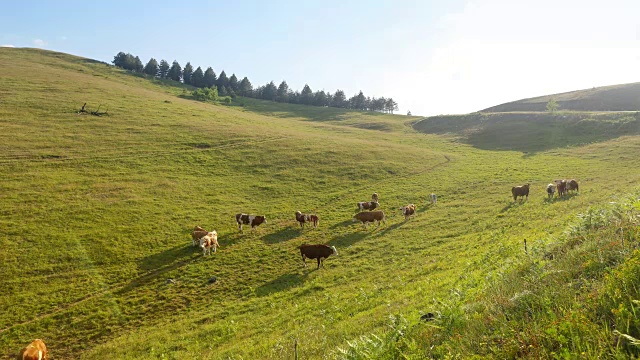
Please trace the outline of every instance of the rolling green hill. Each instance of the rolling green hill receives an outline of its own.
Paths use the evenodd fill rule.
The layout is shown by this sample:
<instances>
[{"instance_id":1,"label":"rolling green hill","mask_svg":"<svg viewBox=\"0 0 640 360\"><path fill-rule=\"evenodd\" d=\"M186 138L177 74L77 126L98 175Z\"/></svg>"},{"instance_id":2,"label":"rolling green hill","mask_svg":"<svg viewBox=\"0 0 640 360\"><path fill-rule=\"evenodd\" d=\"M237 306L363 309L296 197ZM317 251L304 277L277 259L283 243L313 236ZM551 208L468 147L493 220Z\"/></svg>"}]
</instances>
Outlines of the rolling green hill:
<instances>
[{"instance_id":1,"label":"rolling green hill","mask_svg":"<svg viewBox=\"0 0 640 360\"><path fill-rule=\"evenodd\" d=\"M546 106L549 100L554 99L558 104L560 109L572 111L640 111L640 83L629 83L588 89L524 99L494 106L480 111L488 113L505 112L542 112L546 111Z\"/></svg>"},{"instance_id":2,"label":"rolling green hill","mask_svg":"<svg viewBox=\"0 0 640 360\"><path fill-rule=\"evenodd\" d=\"M525 237L542 260L579 214L631 192L640 180L640 136L614 136L564 152L561 140L527 156L517 151L495 151L458 142L447 135L420 133L411 126L418 118L237 99L232 107L181 99L185 87L138 77L96 61L48 51L0 48L0 230L0 356L10 357L35 338L44 338L53 359L138 359L142 358L269 359L294 358L294 343L300 359L386 357L504 357L496 342L476 350L461 341L462 319L473 320L465 304L489 296L502 275L521 269L522 242ZM377 191L388 221L378 228L351 223L357 201L367 201ZM340 255L325 260L325 269L303 268L297 247L305 242L335 245ZM196 224L218 231L221 248L211 257L192 247L189 232ZM547 201L544 186L555 178L575 178L581 182L580 194ZM233 219L237 212L267 215L268 224L239 234ZM296 210L319 214L320 228L300 230L293 215ZM513 184L532 183L529 201L514 203L509 192ZM84 102L91 108L108 108L109 117L76 114ZM397 208L412 202L418 206L417 214L406 222ZM593 346L587 356L601 356L611 348ZM438 316L431 324L418 320L428 311ZM470 339L483 339L478 325L475 333L466 327ZM553 348L541 347L536 355L552 356ZM438 193L438 205L428 204L429 193ZM637 238L629 237L626 247L636 246Z\"/></svg>"}]
</instances>

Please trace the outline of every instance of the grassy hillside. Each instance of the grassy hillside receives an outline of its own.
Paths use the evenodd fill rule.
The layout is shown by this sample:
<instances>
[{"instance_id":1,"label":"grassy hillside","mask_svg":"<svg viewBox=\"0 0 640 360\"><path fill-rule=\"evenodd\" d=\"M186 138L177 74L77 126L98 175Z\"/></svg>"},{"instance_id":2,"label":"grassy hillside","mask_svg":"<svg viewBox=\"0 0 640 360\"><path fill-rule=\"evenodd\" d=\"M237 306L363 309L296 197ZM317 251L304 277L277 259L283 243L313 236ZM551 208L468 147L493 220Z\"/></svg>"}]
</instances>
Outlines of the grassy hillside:
<instances>
[{"instance_id":1,"label":"grassy hillside","mask_svg":"<svg viewBox=\"0 0 640 360\"><path fill-rule=\"evenodd\" d=\"M482 293L491 282L487 275L510 268L525 237L543 246L561 234L575 215L594 204L607 203L640 181L640 136L625 136L565 151L543 151L524 157L517 151L487 151L453 141L449 137L417 132L409 125L415 118L243 100L229 107L180 99L181 88L136 77L109 66L73 56L36 50L0 48L0 179L0 261L2 265L0 311L0 354L10 356L36 337L45 339L53 359L133 359L146 358L273 359L292 358L296 341L300 358L342 358L363 334L389 334L389 325L404 321L418 330L420 314L444 311L452 296L461 302ZM351 222L356 202L365 200L378 191L382 208L389 216L382 227L365 229ZM303 269L297 247L303 243L324 243L337 246L339 255L328 259L323 270ZM192 246L188 233L195 224L217 229L222 249L207 258ZM577 178L581 184L581 194L548 202L542 189L550 180L561 177ZM267 215L268 224L239 235L232 218L237 211ZM297 210L319 214L320 228L299 230L292 214ZM510 196L511 185L531 182L532 192L528 202L514 204ZM75 113L83 103L108 107L110 117L79 116ZM409 353L418 358L429 353L429 340L411 340ZM420 211L406 223L397 208L415 202ZM449 346L449 356L469 357L472 350ZM439 195L438 205L430 206L426 200L432 191Z\"/></svg>"},{"instance_id":2,"label":"grassy hillside","mask_svg":"<svg viewBox=\"0 0 640 360\"><path fill-rule=\"evenodd\" d=\"M500 113L476 113L465 115L434 116L416 122L412 126L418 131L431 134L450 134L479 149L492 150L512 150L526 152L536 152L558 148L571 147L606 141L624 136L640 135L640 112L622 113L590 112L563 112L553 114L544 112Z\"/></svg>"},{"instance_id":3,"label":"grassy hillside","mask_svg":"<svg viewBox=\"0 0 640 360\"><path fill-rule=\"evenodd\" d=\"M640 83L631 83L629 84L624 84L600 87L563 93L524 99L494 106L480 111L483 112L491 113L500 112L519 112L523 111L532 112L542 112L546 111L546 105L550 99L555 99L561 110L580 111L636 111L640 110Z\"/></svg>"}]
</instances>

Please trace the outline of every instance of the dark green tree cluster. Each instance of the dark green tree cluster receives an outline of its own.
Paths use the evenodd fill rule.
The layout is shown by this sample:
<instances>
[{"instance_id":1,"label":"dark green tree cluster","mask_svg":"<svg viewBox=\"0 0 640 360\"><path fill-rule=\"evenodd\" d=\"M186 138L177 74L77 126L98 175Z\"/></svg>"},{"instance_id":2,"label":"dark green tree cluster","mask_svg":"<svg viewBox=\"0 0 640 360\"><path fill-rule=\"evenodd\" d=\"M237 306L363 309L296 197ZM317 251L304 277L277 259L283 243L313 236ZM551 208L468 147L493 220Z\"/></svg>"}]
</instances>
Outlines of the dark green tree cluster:
<instances>
[{"instance_id":1,"label":"dark green tree cluster","mask_svg":"<svg viewBox=\"0 0 640 360\"><path fill-rule=\"evenodd\" d=\"M344 91L338 90L334 93L326 92L323 90L314 92L307 83L300 92L291 90L285 80L276 87L275 83L272 81L265 85L258 87L249 96L261 99L282 102L315 106L341 108L392 113L398 110L398 104L391 98L377 98L365 97L362 91L347 100Z\"/></svg>"},{"instance_id":2,"label":"dark green tree cluster","mask_svg":"<svg viewBox=\"0 0 640 360\"><path fill-rule=\"evenodd\" d=\"M246 76L240 81L233 73L229 78L223 69L218 76L210 66L203 71L199 66L195 70L189 61L183 69L175 59L171 65L165 60L158 61L152 57L145 67L138 57L121 51L114 57L113 64L124 69L164 79L168 79L201 88L216 89L216 96L227 96L236 97L237 95L285 103L299 104L324 107L331 107L392 113L398 110L398 104L391 98L377 98L365 97L362 91L348 99L342 90L337 90L333 94L324 90L313 92L309 85L305 84L301 91L293 91L284 80L277 87L273 81L255 89ZM210 92L204 93L200 92L199 97L209 97L214 95Z\"/></svg>"}]
</instances>

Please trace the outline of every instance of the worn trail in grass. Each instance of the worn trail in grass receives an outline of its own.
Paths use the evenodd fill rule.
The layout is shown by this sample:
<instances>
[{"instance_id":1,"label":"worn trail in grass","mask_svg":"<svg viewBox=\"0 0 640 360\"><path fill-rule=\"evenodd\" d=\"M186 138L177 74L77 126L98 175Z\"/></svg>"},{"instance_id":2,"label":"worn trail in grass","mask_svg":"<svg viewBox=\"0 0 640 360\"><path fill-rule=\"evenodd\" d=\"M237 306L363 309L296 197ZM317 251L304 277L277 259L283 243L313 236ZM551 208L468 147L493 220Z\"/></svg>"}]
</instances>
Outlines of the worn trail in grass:
<instances>
[{"instance_id":1,"label":"worn trail in grass","mask_svg":"<svg viewBox=\"0 0 640 360\"><path fill-rule=\"evenodd\" d=\"M627 154L640 152L638 137L619 138L586 147L550 150L526 156L519 152L478 150L447 137L416 133L409 125L413 118L244 100L229 108L177 98L183 89L135 77L105 65L62 54L20 49L0 49L0 65L8 70L0 78L0 178L1 276L0 321L0 353L11 354L35 337L45 338L54 358L185 358L196 355L208 358L281 358L292 355L292 341L297 338L303 358L323 358L359 335L384 329L390 315L402 315L411 320L434 307L461 283L481 287L486 270L499 266L500 247L520 247L523 238L533 239L556 235L574 212L615 197L618 190L638 181L640 164ZM382 227L365 229L351 222L356 202L368 200L373 191L378 192L388 221ZM325 243L337 246L339 255L326 261L326 269L303 269L297 247L303 243ZM222 249L208 258L190 245L189 230L197 224L218 230ZM581 181L581 195L546 202L543 186L558 177L572 177ZM239 235L232 218L238 211L267 215L269 224ZM316 212L321 218L319 229L297 229L294 211ZM533 185L529 202L512 204L509 188L528 181ZM83 103L108 105L110 116L99 118L74 114ZM419 206L417 215L406 223L397 208L412 202ZM439 195L438 205L429 206L426 199L432 191ZM207 284L211 275L219 279L215 284Z\"/></svg>"}]
</instances>

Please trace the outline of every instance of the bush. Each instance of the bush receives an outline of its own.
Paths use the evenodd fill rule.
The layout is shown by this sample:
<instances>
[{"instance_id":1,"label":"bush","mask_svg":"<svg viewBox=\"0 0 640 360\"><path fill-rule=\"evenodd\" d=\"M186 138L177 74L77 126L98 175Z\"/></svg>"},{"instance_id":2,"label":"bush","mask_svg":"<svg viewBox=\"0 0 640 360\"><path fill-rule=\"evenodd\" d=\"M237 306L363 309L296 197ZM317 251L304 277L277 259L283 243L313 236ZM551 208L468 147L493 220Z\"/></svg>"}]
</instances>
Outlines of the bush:
<instances>
[{"instance_id":1,"label":"bush","mask_svg":"<svg viewBox=\"0 0 640 360\"><path fill-rule=\"evenodd\" d=\"M192 92L192 97L197 100L202 101L217 101L218 99L218 92L216 87L211 87L213 88L201 88L197 89Z\"/></svg>"}]
</instances>

